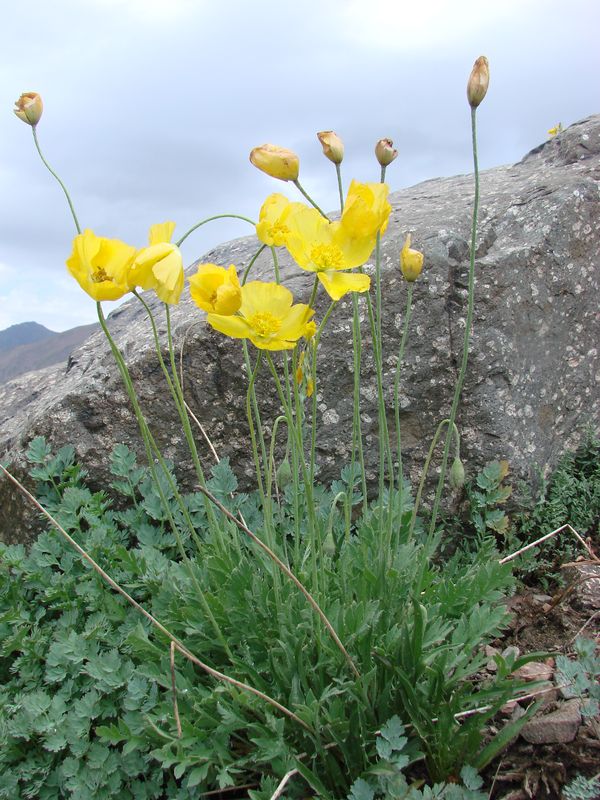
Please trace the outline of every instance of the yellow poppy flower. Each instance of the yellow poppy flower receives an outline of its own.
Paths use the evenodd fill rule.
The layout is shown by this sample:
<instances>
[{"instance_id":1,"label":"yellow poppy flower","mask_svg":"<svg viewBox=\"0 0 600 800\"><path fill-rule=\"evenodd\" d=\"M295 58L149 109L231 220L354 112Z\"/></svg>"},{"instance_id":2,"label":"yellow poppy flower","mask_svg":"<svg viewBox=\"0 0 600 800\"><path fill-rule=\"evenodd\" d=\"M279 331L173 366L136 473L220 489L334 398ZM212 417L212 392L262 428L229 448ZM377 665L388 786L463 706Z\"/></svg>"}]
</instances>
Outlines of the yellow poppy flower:
<instances>
[{"instance_id":1,"label":"yellow poppy flower","mask_svg":"<svg viewBox=\"0 0 600 800\"><path fill-rule=\"evenodd\" d=\"M259 221L255 228L259 240L268 246L285 246L289 230L286 221L290 213L306 207L302 203L290 202L283 194L275 193L269 196L262 205L259 216Z\"/></svg>"},{"instance_id":2,"label":"yellow poppy flower","mask_svg":"<svg viewBox=\"0 0 600 800\"><path fill-rule=\"evenodd\" d=\"M351 291L364 292L369 290L371 278L362 274L350 274L342 271L357 267L365 263L375 247L375 237L351 238L340 222L331 223L316 210L304 206L299 210L290 213L287 220L288 233L287 238L287 248L295 261L301 268L315 273L329 295L334 300L338 300Z\"/></svg>"},{"instance_id":3,"label":"yellow poppy flower","mask_svg":"<svg viewBox=\"0 0 600 800\"><path fill-rule=\"evenodd\" d=\"M139 251L129 274L130 287L140 286L143 290L154 289L158 297L164 302L170 304L178 304L184 285L184 273L182 257L179 248L170 242L175 225L172 221L153 225L150 230L149 246Z\"/></svg>"},{"instance_id":4,"label":"yellow poppy flower","mask_svg":"<svg viewBox=\"0 0 600 800\"><path fill-rule=\"evenodd\" d=\"M131 290L128 281L128 270L136 254L136 249L120 241L96 236L91 230L87 229L73 240L73 251L66 263L69 272L95 301L114 300L118 299Z\"/></svg>"},{"instance_id":5,"label":"yellow poppy flower","mask_svg":"<svg viewBox=\"0 0 600 800\"><path fill-rule=\"evenodd\" d=\"M386 184L378 183L363 184L353 180L349 187L340 223L350 237L357 238L375 237L379 231L382 235L386 230L392 207L388 201L389 188Z\"/></svg>"},{"instance_id":6,"label":"yellow poppy flower","mask_svg":"<svg viewBox=\"0 0 600 800\"><path fill-rule=\"evenodd\" d=\"M293 349L305 332L307 323L314 311L304 304L293 304L293 295L288 289L279 284L253 281L242 286L242 303L238 314L229 316L208 313L207 322L216 330L230 337L239 339L248 338L258 349L275 350Z\"/></svg>"},{"instance_id":7,"label":"yellow poppy flower","mask_svg":"<svg viewBox=\"0 0 600 800\"><path fill-rule=\"evenodd\" d=\"M189 278L191 298L202 309L210 313L215 313L228 316L235 313L241 307L241 289L235 266L231 264L228 269L211 263L203 263L198 266L197 273Z\"/></svg>"}]
</instances>

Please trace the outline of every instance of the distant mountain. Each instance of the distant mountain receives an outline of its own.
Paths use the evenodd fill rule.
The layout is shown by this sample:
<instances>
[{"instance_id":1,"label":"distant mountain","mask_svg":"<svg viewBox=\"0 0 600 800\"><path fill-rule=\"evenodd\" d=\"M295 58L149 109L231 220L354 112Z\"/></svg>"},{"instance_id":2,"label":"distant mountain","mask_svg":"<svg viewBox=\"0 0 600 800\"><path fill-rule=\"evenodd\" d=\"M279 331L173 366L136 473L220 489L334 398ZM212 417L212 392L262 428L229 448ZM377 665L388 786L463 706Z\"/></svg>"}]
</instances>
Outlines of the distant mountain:
<instances>
[{"instance_id":1,"label":"distant mountain","mask_svg":"<svg viewBox=\"0 0 600 800\"><path fill-rule=\"evenodd\" d=\"M100 327L97 323L78 327L59 333L53 332L33 321L12 326L0 332L0 385L11 379L27 372L62 362L66 363L70 353Z\"/></svg>"},{"instance_id":2,"label":"distant mountain","mask_svg":"<svg viewBox=\"0 0 600 800\"><path fill-rule=\"evenodd\" d=\"M50 337L56 336L56 333L35 322L26 322L13 325L4 330L0 331L0 353L20 345L24 345L34 343Z\"/></svg>"}]
</instances>

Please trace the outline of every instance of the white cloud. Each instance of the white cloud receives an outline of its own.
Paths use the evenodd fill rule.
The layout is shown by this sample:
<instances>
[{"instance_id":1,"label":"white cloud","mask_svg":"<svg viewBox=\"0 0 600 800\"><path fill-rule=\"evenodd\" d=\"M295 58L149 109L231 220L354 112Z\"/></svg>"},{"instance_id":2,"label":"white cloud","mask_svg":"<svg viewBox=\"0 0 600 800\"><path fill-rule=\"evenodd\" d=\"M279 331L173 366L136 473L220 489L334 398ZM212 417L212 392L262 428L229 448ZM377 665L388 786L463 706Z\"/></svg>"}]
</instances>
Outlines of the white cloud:
<instances>
[{"instance_id":1,"label":"white cloud","mask_svg":"<svg viewBox=\"0 0 600 800\"><path fill-rule=\"evenodd\" d=\"M469 38L479 29L494 30L498 24L506 20L514 24L515 16L519 16L523 9L522 0L507 0L482 4L481 0L422 0L418 2L390 2L373 4L371 0L350 0L343 5L343 25L346 36L366 46L391 48L400 52L425 51L436 57L434 48L439 47L444 51L455 49L459 42ZM539 5L539 0L530 0L527 13L531 14L535 5ZM473 59L480 54L475 52Z\"/></svg>"},{"instance_id":2,"label":"white cloud","mask_svg":"<svg viewBox=\"0 0 600 800\"><path fill-rule=\"evenodd\" d=\"M135 18L140 22L148 24L172 24L179 23L183 17L195 14L204 7L204 3L197 0L92 0L93 4L108 13L124 14Z\"/></svg>"}]
</instances>

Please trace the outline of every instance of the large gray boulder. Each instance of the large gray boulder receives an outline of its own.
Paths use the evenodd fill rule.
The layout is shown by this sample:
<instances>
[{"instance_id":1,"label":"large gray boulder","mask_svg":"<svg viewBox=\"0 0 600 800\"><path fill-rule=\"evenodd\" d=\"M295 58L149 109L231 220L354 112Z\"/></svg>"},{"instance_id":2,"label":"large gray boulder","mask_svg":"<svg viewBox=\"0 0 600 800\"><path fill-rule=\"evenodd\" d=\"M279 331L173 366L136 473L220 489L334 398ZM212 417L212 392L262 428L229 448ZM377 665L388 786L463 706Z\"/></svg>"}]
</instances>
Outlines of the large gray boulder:
<instances>
[{"instance_id":1,"label":"large gray boulder","mask_svg":"<svg viewBox=\"0 0 600 800\"><path fill-rule=\"evenodd\" d=\"M525 156L522 162L485 171L481 177L481 210L476 259L476 301L469 369L458 420L467 472L471 474L490 459L507 458L513 474L529 480L536 464L543 468L553 464L564 449L575 444L586 424L598 425L598 292L600 225L600 115L579 122ZM425 270L415 287L412 325L400 384L405 468L415 484L437 423L448 414L461 353L465 316L473 178L469 175L427 181L392 194L393 215L383 242L383 320L386 402L391 423L393 374L407 291L398 269L398 255L407 231L412 233L413 245L425 253ZM23 453L32 437L43 434L55 447L72 442L97 487L108 485L107 465L114 442L125 442L142 454L136 424L107 344L99 332L72 354L68 364L22 376L0 388L0 455L21 477L25 473ZM252 469L245 411L246 380L241 345L207 328L202 314L186 295L173 313L176 346L183 351L186 399L222 457L228 455L243 484L251 483ZM320 350L318 400L321 480L337 477L349 454L352 407L351 301L341 301L332 316ZM152 427L185 484L192 476L184 440L160 373L143 307L134 299L110 315L111 330L126 359ZM363 371L363 420L370 480L377 457L377 414L370 335L365 324ZM0 485L0 536L6 541L27 539L32 517L6 481ZM244 268L258 248L255 237L234 240L206 254L202 260ZM282 250L280 257L282 277L297 299L307 300L313 276L298 269ZM265 370L257 383L266 422L279 412L271 379ZM255 278L272 279L271 258L263 254L252 271ZM164 335L164 315L155 297L146 298L156 312ZM208 466L212 459L200 435L198 444Z\"/></svg>"}]
</instances>

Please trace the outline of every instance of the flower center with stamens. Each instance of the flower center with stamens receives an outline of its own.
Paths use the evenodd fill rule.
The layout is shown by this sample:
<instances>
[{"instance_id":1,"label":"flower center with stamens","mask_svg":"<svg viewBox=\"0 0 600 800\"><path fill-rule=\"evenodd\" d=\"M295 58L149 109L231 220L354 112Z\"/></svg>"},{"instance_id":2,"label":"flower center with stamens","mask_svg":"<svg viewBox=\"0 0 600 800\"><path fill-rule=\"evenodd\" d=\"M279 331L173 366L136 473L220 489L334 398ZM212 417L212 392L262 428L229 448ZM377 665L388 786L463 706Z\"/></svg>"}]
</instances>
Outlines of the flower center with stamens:
<instances>
[{"instance_id":1,"label":"flower center with stamens","mask_svg":"<svg viewBox=\"0 0 600 800\"><path fill-rule=\"evenodd\" d=\"M269 312L258 312L251 316L248 321L252 328L261 336L266 337L277 333L281 326L281 320Z\"/></svg>"},{"instance_id":2,"label":"flower center with stamens","mask_svg":"<svg viewBox=\"0 0 600 800\"><path fill-rule=\"evenodd\" d=\"M103 267L95 266L93 269L91 277L93 282L97 283L110 280L112 279L108 276Z\"/></svg>"},{"instance_id":3,"label":"flower center with stamens","mask_svg":"<svg viewBox=\"0 0 600 800\"><path fill-rule=\"evenodd\" d=\"M312 247L310 254L310 260L317 269L317 271L333 269L345 269L343 253L338 246L331 244L320 244Z\"/></svg>"}]
</instances>

